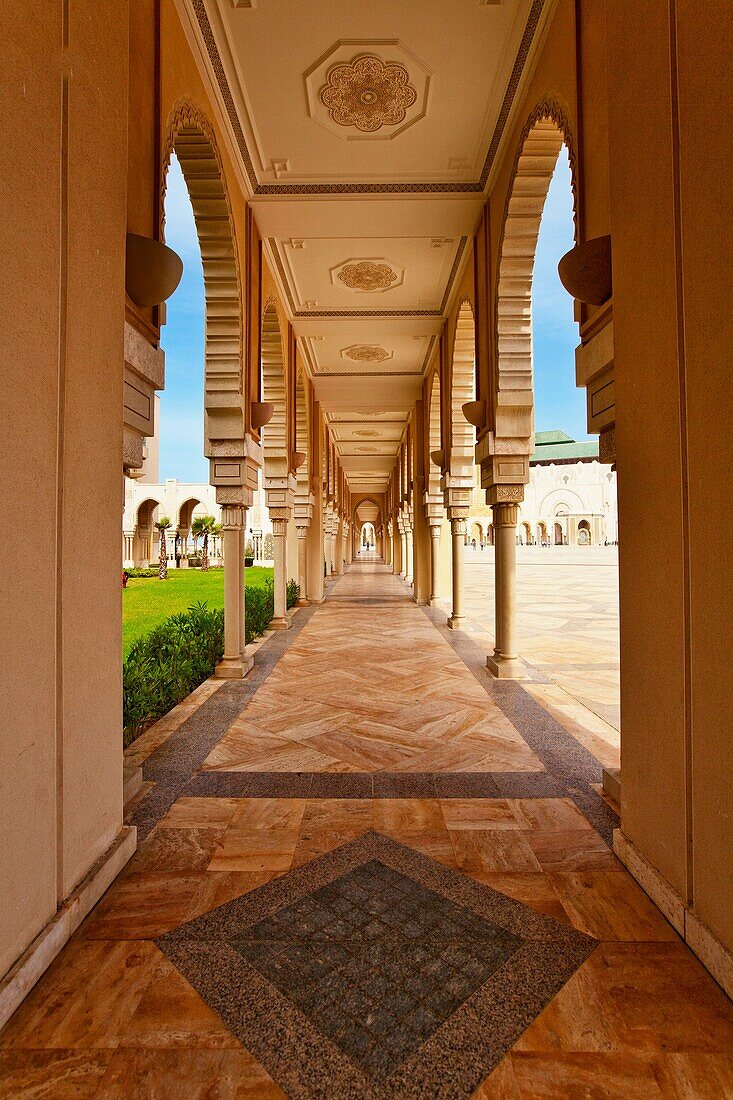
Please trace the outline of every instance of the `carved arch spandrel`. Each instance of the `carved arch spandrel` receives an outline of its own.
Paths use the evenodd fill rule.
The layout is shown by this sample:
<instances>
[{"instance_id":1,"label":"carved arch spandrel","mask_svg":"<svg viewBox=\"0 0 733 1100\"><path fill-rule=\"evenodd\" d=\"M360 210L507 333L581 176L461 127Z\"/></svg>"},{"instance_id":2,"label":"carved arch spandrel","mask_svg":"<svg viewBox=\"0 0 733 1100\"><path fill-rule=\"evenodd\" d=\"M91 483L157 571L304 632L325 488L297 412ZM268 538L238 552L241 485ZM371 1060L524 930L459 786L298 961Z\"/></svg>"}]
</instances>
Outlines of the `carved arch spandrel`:
<instances>
[{"instance_id":1,"label":"carved arch spandrel","mask_svg":"<svg viewBox=\"0 0 733 1100\"><path fill-rule=\"evenodd\" d=\"M518 144L506 201L499 245L495 300L495 338L493 382L493 418L496 453L530 456L533 448L532 283L540 225L550 183L562 146L567 147L571 169L575 237L577 241L577 173L575 149L566 109L559 100L547 96L538 103L524 125Z\"/></svg>"},{"instance_id":2,"label":"carved arch spandrel","mask_svg":"<svg viewBox=\"0 0 733 1100\"><path fill-rule=\"evenodd\" d=\"M305 461L296 469L297 497L302 498L310 498L311 478L310 416L309 404L304 374L301 366L296 368L295 385L296 450L305 456Z\"/></svg>"},{"instance_id":3,"label":"carved arch spandrel","mask_svg":"<svg viewBox=\"0 0 733 1100\"><path fill-rule=\"evenodd\" d=\"M453 477L472 477L474 462L475 428L466 419L463 413L463 405L475 400L477 387L476 374L476 340L474 307L471 299L465 296L459 304L451 348L450 369L449 415L450 427L450 454L446 456L448 469Z\"/></svg>"},{"instance_id":4,"label":"carved arch spandrel","mask_svg":"<svg viewBox=\"0 0 733 1100\"><path fill-rule=\"evenodd\" d=\"M286 347L284 339L287 330L279 312L277 301L273 296L268 296L263 307L261 327L261 349L262 395L265 402L272 403L274 407L272 418L262 430L265 481L272 478L282 478L288 475L288 433L286 359Z\"/></svg>"},{"instance_id":5,"label":"carved arch spandrel","mask_svg":"<svg viewBox=\"0 0 733 1100\"><path fill-rule=\"evenodd\" d=\"M428 471L428 491L431 496L439 497L441 470L431 459L432 452L442 449L441 412L441 388L440 371L436 368L431 379L429 395L428 447L427 465Z\"/></svg>"},{"instance_id":6,"label":"carved arch spandrel","mask_svg":"<svg viewBox=\"0 0 733 1100\"><path fill-rule=\"evenodd\" d=\"M168 169L173 152L179 160L192 206L202 260L205 295L205 356L204 367L205 445L208 456L242 456L244 452L244 418L242 289L234 223L223 166L213 129L204 112L191 100L181 100L173 108L166 124L163 151L161 198L161 230L164 238L164 203Z\"/></svg>"}]
</instances>

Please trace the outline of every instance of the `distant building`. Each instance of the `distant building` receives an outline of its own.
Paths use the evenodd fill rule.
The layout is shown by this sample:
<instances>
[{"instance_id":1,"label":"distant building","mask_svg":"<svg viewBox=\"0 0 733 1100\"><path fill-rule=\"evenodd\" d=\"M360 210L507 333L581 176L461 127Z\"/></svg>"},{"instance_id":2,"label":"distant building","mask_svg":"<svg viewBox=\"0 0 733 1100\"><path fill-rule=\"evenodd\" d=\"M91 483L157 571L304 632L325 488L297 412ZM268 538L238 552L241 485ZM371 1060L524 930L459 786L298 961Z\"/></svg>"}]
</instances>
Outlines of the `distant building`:
<instances>
[{"instance_id":1,"label":"distant building","mask_svg":"<svg viewBox=\"0 0 733 1100\"><path fill-rule=\"evenodd\" d=\"M188 483L170 479L162 483L125 478L125 504L123 520L123 567L143 567L159 561L159 536L153 524L164 514L171 520L171 526L167 533L167 554L170 567L187 567L189 555L194 554L194 542L191 530L194 519L200 516L212 515L217 523L221 523L221 508L216 502L216 489L207 483ZM254 506L247 511L247 527L245 533L245 543L251 545L254 559L260 563L272 559L271 540L272 526L265 503L264 489L260 486L254 497ZM221 564L221 541L217 535L209 539L209 557L212 564ZM200 551L200 542L196 549Z\"/></svg>"},{"instance_id":2,"label":"distant building","mask_svg":"<svg viewBox=\"0 0 733 1100\"><path fill-rule=\"evenodd\" d=\"M525 488L525 499L519 510L518 542L523 545L568 545L573 546L615 544L618 540L616 472L599 461L597 440L577 442L562 431L536 432L534 452L530 459L530 482ZM493 544L493 528L491 522L491 509L485 504L483 491L477 487L473 495L473 505L468 525L468 542Z\"/></svg>"}]
</instances>

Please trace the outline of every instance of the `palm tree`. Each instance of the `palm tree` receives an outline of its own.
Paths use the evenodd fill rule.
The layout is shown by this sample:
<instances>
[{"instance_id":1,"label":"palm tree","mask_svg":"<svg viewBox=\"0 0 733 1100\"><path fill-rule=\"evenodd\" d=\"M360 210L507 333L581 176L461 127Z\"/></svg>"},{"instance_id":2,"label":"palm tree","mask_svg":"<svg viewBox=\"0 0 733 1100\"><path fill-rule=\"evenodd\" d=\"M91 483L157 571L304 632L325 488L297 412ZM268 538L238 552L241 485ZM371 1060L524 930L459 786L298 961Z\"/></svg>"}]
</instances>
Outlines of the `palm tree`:
<instances>
[{"instance_id":1,"label":"palm tree","mask_svg":"<svg viewBox=\"0 0 733 1100\"><path fill-rule=\"evenodd\" d=\"M166 580L168 571L167 564L166 530L171 527L171 520L166 516L162 516L154 525L159 532L160 538L159 571L158 576L160 580Z\"/></svg>"},{"instance_id":2,"label":"palm tree","mask_svg":"<svg viewBox=\"0 0 733 1100\"><path fill-rule=\"evenodd\" d=\"M204 537L204 542L201 548L201 572L205 573L209 566L209 535L214 535L217 522L214 516L201 516L201 533Z\"/></svg>"},{"instance_id":3,"label":"palm tree","mask_svg":"<svg viewBox=\"0 0 733 1100\"><path fill-rule=\"evenodd\" d=\"M194 556L197 557L198 541L204 534L205 523L206 517L200 517L200 516L193 519L191 526L191 530L194 546Z\"/></svg>"}]
</instances>

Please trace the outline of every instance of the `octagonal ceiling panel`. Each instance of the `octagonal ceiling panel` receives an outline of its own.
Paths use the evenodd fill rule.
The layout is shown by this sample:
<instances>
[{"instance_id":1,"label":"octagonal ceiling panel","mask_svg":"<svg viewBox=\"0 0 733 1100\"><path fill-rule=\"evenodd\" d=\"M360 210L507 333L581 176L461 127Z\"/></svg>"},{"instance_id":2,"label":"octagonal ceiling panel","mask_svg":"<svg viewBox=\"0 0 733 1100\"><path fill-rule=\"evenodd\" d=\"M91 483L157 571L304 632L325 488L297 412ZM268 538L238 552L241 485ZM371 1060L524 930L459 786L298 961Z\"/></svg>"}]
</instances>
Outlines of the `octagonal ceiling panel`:
<instances>
[{"instance_id":1,"label":"octagonal ceiling panel","mask_svg":"<svg viewBox=\"0 0 733 1100\"><path fill-rule=\"evenodd\" d=\"M390 141L426 115L431 74L425 65L401 42L389 39L359 40L342 40L332 45L304 75L309 116L322 126L345 141Z\"/></svg>"}]
</instances>

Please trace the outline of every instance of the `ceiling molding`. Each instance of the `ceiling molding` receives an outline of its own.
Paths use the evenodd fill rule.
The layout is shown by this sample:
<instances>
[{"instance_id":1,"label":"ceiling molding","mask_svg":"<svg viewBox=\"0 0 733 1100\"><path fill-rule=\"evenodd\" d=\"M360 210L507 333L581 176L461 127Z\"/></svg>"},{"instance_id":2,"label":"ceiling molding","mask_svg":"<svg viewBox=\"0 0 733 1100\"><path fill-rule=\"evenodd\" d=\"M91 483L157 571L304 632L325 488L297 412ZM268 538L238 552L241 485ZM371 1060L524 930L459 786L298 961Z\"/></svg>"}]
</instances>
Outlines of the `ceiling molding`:
<instances>
[{"instance_id":1,"label":"ceiling molding","mask_svg":"<svg viewBox=\"0 0 733 1100\"><path fill-rule=\"evenodd\" d=\"M512 110L516 96L544 9L553 5L551 0L533 0L515 57L479 179L474 182L425 182L298 184L259 184L252 158L236 108L205 5L205 0L190 0L196 22L238 150L242 158L253 196L368 194L478 194L484 191Z\"/></svg>"},{"instance_id":2,"label":"ceiling molding","mask_svg":"<svg viewBox=\"0 0 733 1100\"><path fill-rule=\"evenodd\" d=\"M297 310L295 303L291 283L287 276L285 266L277 239L272 237L266 239L281 282L281 287L287 299L292 318L375 318L424 317L443 317L446 310L468 241L468 236L462 236L459 241L451 269L449 273L440 307L433 310L408 309L400 310Z\"/></svg>"}]
</instances>

